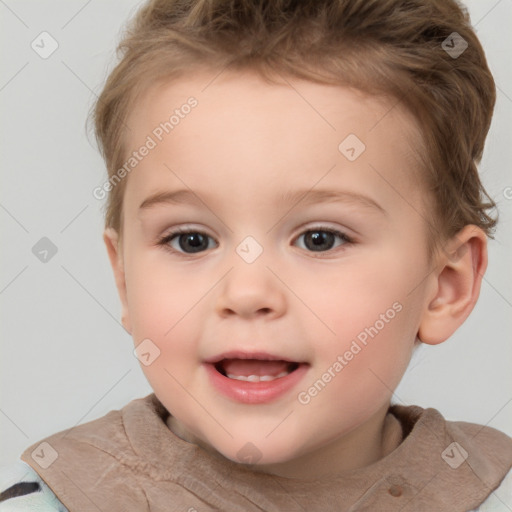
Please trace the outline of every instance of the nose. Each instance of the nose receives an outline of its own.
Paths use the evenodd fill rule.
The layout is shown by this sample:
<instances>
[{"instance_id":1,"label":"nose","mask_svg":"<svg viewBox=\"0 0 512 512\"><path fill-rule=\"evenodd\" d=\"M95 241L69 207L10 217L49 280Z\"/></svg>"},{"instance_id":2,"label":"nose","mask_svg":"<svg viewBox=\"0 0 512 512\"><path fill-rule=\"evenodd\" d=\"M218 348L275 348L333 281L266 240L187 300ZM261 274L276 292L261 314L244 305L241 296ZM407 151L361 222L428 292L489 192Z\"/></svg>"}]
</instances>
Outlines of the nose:
<instances>
[{"instance_id":1,"label":"nose","mask_svg":"<svg viewBox=\"0 0 512 512\"><path fill-rule=\"evenodd\" d=\"M269 269L263 261L259 261L249 264L242 261L235 264L222 281L220 285L216 308L218 314L223 317L236 316L248 319L261 317L271 319L277 318L283 315L286 309L285 285L276 276L276 272Z\"/></svg>"}]
</instances>

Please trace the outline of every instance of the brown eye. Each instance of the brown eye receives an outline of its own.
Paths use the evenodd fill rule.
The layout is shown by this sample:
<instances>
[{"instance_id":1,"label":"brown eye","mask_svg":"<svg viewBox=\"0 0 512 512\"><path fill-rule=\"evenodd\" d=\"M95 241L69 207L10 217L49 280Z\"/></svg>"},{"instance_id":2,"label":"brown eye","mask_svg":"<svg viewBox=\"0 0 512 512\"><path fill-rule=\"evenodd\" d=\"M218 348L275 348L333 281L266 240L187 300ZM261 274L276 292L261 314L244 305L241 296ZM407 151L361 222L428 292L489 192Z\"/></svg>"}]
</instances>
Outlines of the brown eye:
<instances>
[{"instance_id":1,"label":"brown eye","mask_svg":"<svg viewBox=\"0 0 512 512\"><path fill-rule=\"evenodd\" d=\"M190 252L195 253L208 248L208 237L203 235L199 233L192 233L188 234L182 234L178 236L178 243L180 248L185 252Z\"/></svg>"},{"instance_id":2,"label":"brown eye","mask_svg":"<svg viewBox=\"0 0 512 512\"><path fill-rule=\"evenodd\" d=\"M210 240L214 240L212 238L204 233L193 231L178 231L169 234L162 239L159 243L161 245L168 246L171 250L188 254L192 254L202 252L211 247Z\"/></svg>"},{"instance_id":3,"label":"brown eye","mask_svg":"<svg viewBox=\"0 0 512 512\"><path fill-rule=\"evenodd\" d=\"M338 246L352 242L345 234L333 229L321 228L316 228L314 229L308 230L298 237L298 239L304 237L304 245L306 249L315 252L321 252L328 251ZM343 242L335 245L337 238Z\"/></svg>"}]
</instances>

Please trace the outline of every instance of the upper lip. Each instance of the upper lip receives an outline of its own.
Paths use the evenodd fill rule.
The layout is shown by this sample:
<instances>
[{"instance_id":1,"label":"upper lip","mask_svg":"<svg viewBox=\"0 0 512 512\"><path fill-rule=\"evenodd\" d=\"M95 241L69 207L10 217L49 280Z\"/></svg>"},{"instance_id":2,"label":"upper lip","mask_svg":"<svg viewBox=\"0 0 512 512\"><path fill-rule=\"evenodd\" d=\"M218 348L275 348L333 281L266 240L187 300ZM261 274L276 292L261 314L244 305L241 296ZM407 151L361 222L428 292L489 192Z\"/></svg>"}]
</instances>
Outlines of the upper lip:
<instances>
[{"instance_id":1,"label":"upper lip","mask_svg":"<svg viewBox=\"0 0 512 512\"><path fill-rule=\"evenodd\" d=\"M249 352L237 350L232 350L234 351L225 352L221 354L213 356L209 358L204 361L206 363L215 364L225 359L244 359L267 360L282 360L288 362L299 362L280 355L271 354L264 352Z\"/></svg>"}]
</instances>

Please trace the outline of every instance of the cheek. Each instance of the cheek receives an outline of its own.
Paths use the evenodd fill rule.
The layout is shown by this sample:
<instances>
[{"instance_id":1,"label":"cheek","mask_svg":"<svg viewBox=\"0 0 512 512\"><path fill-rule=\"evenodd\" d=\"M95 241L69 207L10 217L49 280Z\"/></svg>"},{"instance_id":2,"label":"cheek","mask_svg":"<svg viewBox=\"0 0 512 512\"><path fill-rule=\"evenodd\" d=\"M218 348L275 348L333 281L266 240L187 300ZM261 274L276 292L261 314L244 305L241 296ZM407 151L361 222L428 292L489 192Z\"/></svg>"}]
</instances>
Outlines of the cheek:
<instances>
[{"instance_id":1,"label":"cheek","mask_svg":"<svg viewBox=\"0 0 512 512\"><path fill-rule=\"evenodd\" d=\"M154 251L143 253L133 252L131 260L127 262L126 273L128 308L134 331L134 338L147 337L168 342L178 330L178 326L187 324L187 318L201 298L208 290L208 282L201 284L200 280L190 278L194 271L181 268L179 272L174 269L165 258L165 254L160 254Z\"/></svg>"},{"instance_id":2,"label":"cheek","mask_svg":"<svg viewBox=\"0 0 512 512\"><path fill-rule=\"evenodd\" d=\"M366 420L389 400L407 368L412 352L414 335L410 329L408 333L407 311L405 307L398 312L392 309L388 317L395 316L386 323L374 314L382 311L379 304L369 304L365 302L365 314L358 314L357 324L349 314L345 323L339 322L335 327L337 334L335 340L328 344L318 344L318 356L316 372L301 390L303 394L297 397L301 407L306 407L310 418L317 417L332 423L333 429L339 428L339 422L343 420L344 428L348 431ZM325 407L329 407L331 414L325 419Z\"/></svg>"},{"instance_id":3,"label":"cheek","mask_svg":"<svg viewBox=\"0 0 512 512\"><path fill-rule=\"evenodd\" d=\"M141 368L154 390L162 390L175 395L183 392L178 383L186 384L193 374L192 370L198 361L198 324L196 320L202 306L201 299L208 291L209 284L190 278L190 273L172 271L163 257L149 258L145 255L140 256L133 252L131 261L126 265L127 297L133 338L135 347L144 342L158 355L150 365L141 364Z\"/></svg>"},{"instance_id":4,"label":"cheek","mask_svg":"<svg viewBox=\"0 0 512 512\"><path fill-rule=\"evenodd\" d=\"M312 308L329 328L322 337L322 342L317 345L317 353L322 365L328 368L341 355L346 362L346 366L340 374L350 374L351 381L359 381L360 386L369 386L371 382L378 382L379 375L390 389L399 381L408 364L418 326L420 309L414 294L410 293L415 282L419 281L418 272L403 259L399 259L394 252L387 259L385 253L381 253L378 258L358 262L359 265L350 265L350 272L341 272L328 280L323 280L324 286L315 293L317 300L311 304Z\"/></svg>"},{"instance_id":5,"label":"cheek","mask_svg":"<svg viewBox=\"0 0 512 512\"><path fill-rule=\"evenodd\" d=\"M177 403L188 400L182 386L188 387L198 361L198 338L197 323L193 321L199 309L197 305L199 298L195 289L186 275L172 273L155 265L151 266L141 265L131 273L127 288L130 319L133 329L132 334L135 346L146 342L157 356L149 365L141 364L141 368L154 391L160 396L171 395ZM152 271L142 271L146 268Z\"/></svg>"}]
</instances>

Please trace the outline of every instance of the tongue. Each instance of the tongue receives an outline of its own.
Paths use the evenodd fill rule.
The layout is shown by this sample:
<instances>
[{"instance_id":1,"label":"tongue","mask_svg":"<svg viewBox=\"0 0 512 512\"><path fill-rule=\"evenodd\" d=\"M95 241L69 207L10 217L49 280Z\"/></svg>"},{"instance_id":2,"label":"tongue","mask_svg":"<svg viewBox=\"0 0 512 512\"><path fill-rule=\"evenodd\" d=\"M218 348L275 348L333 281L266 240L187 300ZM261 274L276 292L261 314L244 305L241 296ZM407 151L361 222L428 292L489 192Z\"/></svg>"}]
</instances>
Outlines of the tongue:
<instances>
[{"instance_id":1,"label":"tongue","mask_svg":"<svg viewBox=\"0 0 512 512\"><path fill-rule=\"evenodd\" d=\"M247 359L227 359L222 362L222 366L227 375L228 374L239 376L248 376L252 375L261 376L266 375L275 377L280 373L288 370L290 363L285 361L270 361Z\"/></svg>"}]
</instances>

